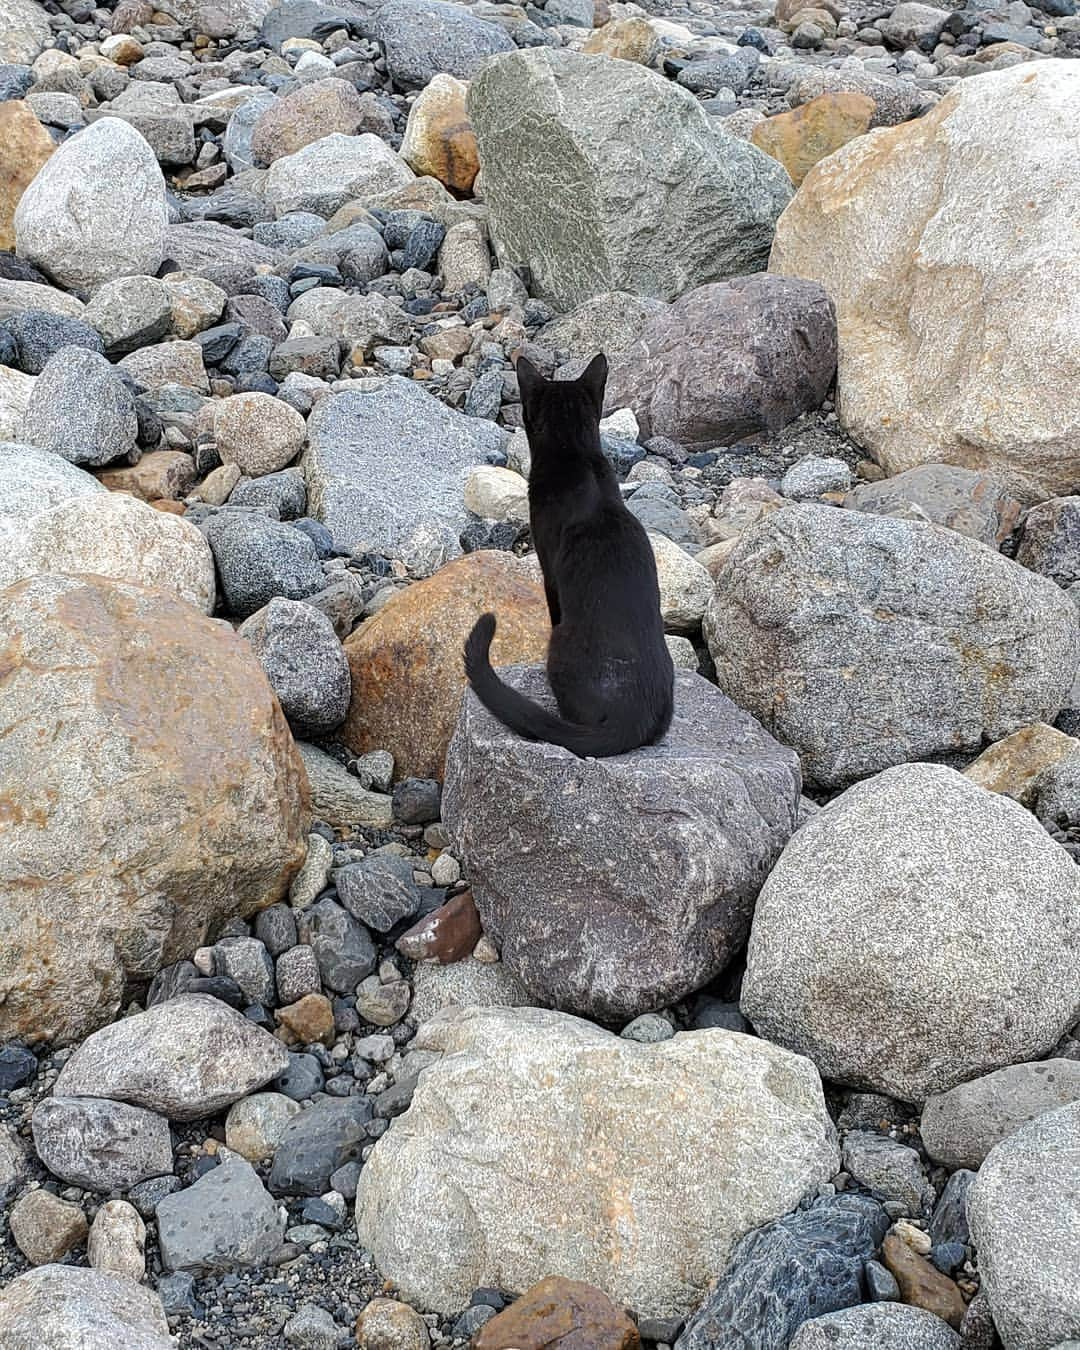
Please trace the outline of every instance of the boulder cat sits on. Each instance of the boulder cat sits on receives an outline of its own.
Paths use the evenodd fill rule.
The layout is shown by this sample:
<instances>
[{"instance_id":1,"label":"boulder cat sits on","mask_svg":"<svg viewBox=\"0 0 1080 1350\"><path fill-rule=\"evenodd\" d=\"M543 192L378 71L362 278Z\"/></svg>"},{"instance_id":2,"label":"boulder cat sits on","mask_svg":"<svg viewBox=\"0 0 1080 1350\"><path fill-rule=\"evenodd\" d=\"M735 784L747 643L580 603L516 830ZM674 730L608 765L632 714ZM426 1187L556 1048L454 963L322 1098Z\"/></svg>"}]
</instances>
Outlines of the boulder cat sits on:
<instances>
[{"instance_id":1,"label":"boulder cat sits on","mask_svg":"<svg viewBox=\"0 0 1080 1350\"><path fill-rule=\"evenodd\" d=\"M547 656L547 675L561 714L552 713L505 684L490 667L489 650L497 626L494 614L483 614L465 643L465 669L478 699L508 728L526 739L555 743L580 756L613 756L660 740L670 725L673 708L673 664L665 642L654 554L644 528L623 504L615 473L600 447L599 424L608 366L604 355L598 355L576 381L548 381L523 357L516 364L532 461L529 489L531 531L542 570L552 627Z\"/></svg>"}]
</instances>

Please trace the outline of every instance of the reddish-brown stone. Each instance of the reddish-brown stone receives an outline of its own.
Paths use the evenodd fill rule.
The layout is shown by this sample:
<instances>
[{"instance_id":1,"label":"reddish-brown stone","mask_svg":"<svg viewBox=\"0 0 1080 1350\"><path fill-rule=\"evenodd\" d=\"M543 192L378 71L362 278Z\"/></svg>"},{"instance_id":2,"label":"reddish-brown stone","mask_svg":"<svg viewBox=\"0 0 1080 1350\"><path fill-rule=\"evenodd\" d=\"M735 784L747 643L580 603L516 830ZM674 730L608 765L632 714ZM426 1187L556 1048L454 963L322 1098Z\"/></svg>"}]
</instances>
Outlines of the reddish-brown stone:
<instances>
[{"instance_id":1,"label":"reddish-brown stone","mask_svg":"<svg viewBox=\"0 0 1080 1350\"><path fill-rule=\"evenodd\" d=\"M639 1350L640 1338L636 1325L601 1290L583 1282L553 1276L545 1278L525 1292L516 1302L485 1324L473 1339L473 1350L543 1350L557 1346L559 1350Z\"/></svg>"},{"instance_id":2,"label":"reddish-brown stone","mask_svg":"<svg viewBox=\"0 0 1080 1350\"><path fill-rule=\"evenodd\" d=\"M897 1280L903 1302L934 1314L958 1331L964 1317L966 1305L960 1290L955 1282L914 1251L903 1239L891 1232L885 1238L882 1249L882 1260Z\"/></svg>"},{"instance_id":3,"label":"reddish-brown stone","mask_svg":"<svg viewBox=\"0 0 1080 1350\"><path fill-rule=\"evenodd\" d=\"M482 935L482 929L471 891L465 891L422 918L397 939L396 949L412 961L435 960L442 964L458 962L470 955Z\"/></svg>"}]
</instances>

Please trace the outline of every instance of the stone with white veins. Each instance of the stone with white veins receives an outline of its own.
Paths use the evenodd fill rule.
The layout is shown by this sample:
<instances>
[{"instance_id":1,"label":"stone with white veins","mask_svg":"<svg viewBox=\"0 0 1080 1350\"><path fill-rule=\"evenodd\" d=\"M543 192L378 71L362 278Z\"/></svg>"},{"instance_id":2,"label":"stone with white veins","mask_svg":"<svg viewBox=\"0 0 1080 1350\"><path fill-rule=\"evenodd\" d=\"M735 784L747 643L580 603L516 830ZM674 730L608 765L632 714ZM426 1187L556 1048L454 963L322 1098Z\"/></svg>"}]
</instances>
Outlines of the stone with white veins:
<instances>
[{"instance_id":1,"label":"stone with white veins","mask_svg":"<svg viewBox=\"0 0 1080 1350\"><path fill-rule=\"evenodd\" d=\"M61 1094L107 1096L155 1110L174 1120L191 1120L212 1114L258 1088L283 1072L289 1059L281 1043L221 1001L205 995L185 994L99 1030L80 1045L61 1071L54 1089Z\"/></svg>"},{"instance_id":2,"label":"stone with white veins","mask_svg":"<svg viewBox=\"0 0 1080 1350\"><path fill-rule=\"evenodd\" d=\"M977 787L961 774L941 765L907 763L850 788L799 828L757 897L740 1006L760 1035L811 1057L827 1079L917 1103L981 1074L1046 1054L1074 1020L1080 1000L1080 970L1073 954L1080 937L1080 873L1068 855L1017 802Z\"/></svg>"},{"instance_id":3,"label":"stone with white veins","mask_svg":"<svg viewBox=\"0 0 1080 1350\"><path fill-rule=\"evenodd\" d=\"M39 1267L11 1280L0 1294L0 1343L12 1350L85 1350L99 1346L123 1346L125 1350L176 1350L159 1295L123 1276L73 1266L52 1264Z\"/></svg>"},{"instance_id":4,"label":"stone with white veins","mask_svg":"<svg viewBox=\"0 0 1080 1350\"><path fill-rule=\"evenodd\" d=\"M155 275L164 257L167 216L165 184L157 159L144 138L123 120L106 117L60 145L21 197L15 215L16 252L63 286L91 291L101 284L124 275Z\"/></svg>"},{"instance_id":5,"label":"stone with white veins","mask_svg":"<svg viewBox=\"0 0 1080 1350\"><path fill-rule=\"evenodd\" d=\"M818 1076L807 1062L760 1041L717 1030L680 1034L652 1046L629 1041L573 1017L537 1009L487 1008L449 1012L421 1028L412 1047L443 1054L421 1074L408 1111L379 1139L359 1178L356 1206L359 1239L406 1300L440 1312L457 1313L478 1286L496 1286L518 1294L554 1269L596 1285L617 1303L633 1307L642 1316L682 1318L696 1306L742 1232L792 1209L805 1192L834 1174L838 1159Z\"/></svg>"},{"instance_id":6,"label":"stone with white veins","mask_svg":"<svg viewBox=\"0 0 1080 1350\"><path fill-rule=\"evenodd\" d=\"M66 1089L40 1102L34 1112L32 1125L35 1148L43 1163L56 1175L71 1184L98 1191L125 1190L144 1180L172 1173L172 1148L168 1121L151 1110L89 1095L81 1097L63 1095Z\"/></svg>"}]
</instances>

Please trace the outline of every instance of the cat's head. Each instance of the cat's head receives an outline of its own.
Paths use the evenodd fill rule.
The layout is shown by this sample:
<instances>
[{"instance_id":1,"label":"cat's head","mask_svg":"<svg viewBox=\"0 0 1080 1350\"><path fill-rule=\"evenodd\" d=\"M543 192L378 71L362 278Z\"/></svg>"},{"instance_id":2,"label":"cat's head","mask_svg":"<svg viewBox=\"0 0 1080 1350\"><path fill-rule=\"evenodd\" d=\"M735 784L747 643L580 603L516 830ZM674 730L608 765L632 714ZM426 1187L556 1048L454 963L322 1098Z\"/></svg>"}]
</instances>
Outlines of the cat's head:
<instances>
[{"instance_id":1,"label":"cat's head","mask_svg":"<svg viewBox=\"0 0 1080 1350\"><path fill-rule=\"evenodd\" d=\"M525 356L519 357L516 366L525 426L531 442L549 436L561 438L572 437L579 438L584 434L597 434L602 410L608 365L606 357L601 353L592 359L579 377L573 380L546 380Z\"/></svg>"}]
</instances>

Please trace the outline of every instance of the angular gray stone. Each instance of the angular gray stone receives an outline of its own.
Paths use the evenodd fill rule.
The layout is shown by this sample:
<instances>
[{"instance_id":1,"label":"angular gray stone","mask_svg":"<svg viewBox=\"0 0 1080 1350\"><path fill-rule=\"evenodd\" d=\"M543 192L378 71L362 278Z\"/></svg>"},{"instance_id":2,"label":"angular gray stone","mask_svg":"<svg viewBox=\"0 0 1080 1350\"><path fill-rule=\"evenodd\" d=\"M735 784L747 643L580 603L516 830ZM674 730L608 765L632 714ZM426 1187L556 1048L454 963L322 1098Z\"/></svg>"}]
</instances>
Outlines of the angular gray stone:
<instances>
[{"instance_id":1,"label":"angular gray stone","mask_svg":"<svg viewBox=\"0 0 1080 1350\"><path fill-rule=\"evenodd\" d=\"M350 829L358 825L382 829L389 828L392 821L392 800L389 794L371 791L363 787L359 778L350 773L336 760L315 746L301 742L297 744L309 779L313 815L335 828Z\"/></svg>"},{"instance_id":2,"label":"angular gray stone","mask_svg":"<svg viewBox=\"0 0 1080 1350\"><path fill-rule=\"evenodd\" d=\"M1080 824L1080 752L1073 752L1043 770L1037 781L1036 790L1035 812L1039 819L1046 823L1055 823L1064 827ZM1074 708L1077 702L1075 689L1069 701Z\"/></svg>"},{"instance_id":3,"label":"angular gray stone","mask_svg":"<svg viewBox=\"0 0 1080 1350\"><path fill-rule=\"evenodd\" d=\"M0 519L21 522L75 497L98 494L107 490L91 475L50 450L39 447L10 442L0 442Z\"/></svg>"},{"instance_id":4,"label":"angular gray stone","mask_svg":"<svg viewBox=\"0 0 1080 1350\"><path fill-rule=\"evenodd\" d=\"M223 154L235 175L255 166L252 145L254 127L264 112L278 102L277 96L268 90L257 90L237 106L230 117L222 141Z\"/></svg>"},{"instance_id":5,"label":"angular gray stone","mask_svg":"<svg viewBox=\"0 0 1080 1350\"><path fill-rule=\"evenodd\" d=\"M845 495L844 508L885 515L899 513L910 503L920 508L931 522L953 529L992 547L1000 545L1017 526L1022 512L1021 504L989 474L953 465L929 464L915 467L877 482L858 483Z\"/></svg>"},{"instance_id":6,"label":"angular gray stone","mask_svg":"<svg viewBox=\"0 0 1080 1350\"><path fill-rule=\"evenodd\" d=\"M925 93L915 85L900 79L873 75L865 70L861 60L856 58L838 69L821 66L798 66L794 80L788 89L787 100L792 108L800 106L825 93L840 92L854 92L870 97L876 104L870 127L897 125L925 110L931 104Z\"/></svg>"},{"instance_id":7,"label":"angular gray stone","mask_svg":"<svg viewBox=\"0 0 1080 1350\"><path fill-rule=\"evenodd\" d=\"M607 410L630 407L637 417L643 439L662 434L693 450L734 442L756 432L778 430L803 412L819 407L830 387L836 370L836 324L832 305L824 289L816 283L762 274L697 287L650 320L632 344L612 361L605 400Z\"/></svg>"},{"instance_id":8,"label":"angular gray stone","mask_svg":"<svg viewBox=\"0 0 1080 1350\"><path fill-rule=\"evenodd\" d=\"M792 196L791 180L780 164L751 145L717 130L691 94L638 64L542 47L514 53L489 62L470 84L467 109L477 136L493 237L501 260L530 265L537 293L564 310L602 292L617 290L669 300L702 283L760 269L767 261L776 219Z\"/></svg>"},{"instance_id":9,"label":"angular gray stone","mask_svg":"<svg viewBox=\"0 0 1080 1350\"><path fill-rule=\"evenodd\" d=\"M960 1242L966 1245L970 1242L970 1234L966 1214L967 1194L977 1173L966 1169L957 1169L949 1178L936 1205L928 1231L933 1245L939 1245L950 1242Z\"/></svg>"},{"instance_id":10,"label":"angular gray stone","mask_svg":"<svg viewBox=\"0 0 1080 1350\"><path fill-rule=\"evenodd\" d=\"M1019 563L1067 588L1080 580L1080 496L1056 497L1036 505L1026 515L1023 533L1016 557Z\"/></svg>"},{"instance_id":11,"label":"angular gray stone","mask_svg":"<svg viewBox=\"0 0 1080 1350\"><path fill-rule=\"evenodd\" d=\"M13 1126L0 1122L0 1204L4 1204L21 1186L29 1171L29 1152Z\"/></svg>"},{"instance_id":12,"label":"angular gray stone","mask_svg":"<svg viewBox=\"0 0 1080 1350\"><path fill-rule=\"evenodd\" d=\"M463 960L446 965L428 961L418 962L413 973L413 996L408 1012L408 1020L415 1025L420 1026L445 1009L497 1006L515 1007L531 1005L532 999L524 987L503 962L480 962L471 956Z\"/></svg>"},{"instance_id":13,"label":"angular gray stone","mask_svg":"<svg viewBox=\"0 0 1080 1350\"><path fill-rule=\"evenodd\" d=\"M212 221L195 221L171 225L166 230L165 252L186 274L202 277L233 290L236 282L252 278L259 268L272 267L280 260L278 252L254 241L226 225Z\"/></svg>"},{"instance_id":14,"label":"angular gray stone","mask_svg":"<svg viewBox=\"0 0 1080 1350\"><path fill-rule=\"evenodd\" d=\"M271 1006L275 1000L275 981L273 960L262 942L253 937L238 936L220 939L213 947L215 973L229 977L238 985L248 1002Z\"/></svg>"},{"instance_id":15,"label":"angular gray stone","mask_svg":"<svg viewBox=\"0 0 1080 1350\"><path fill-rule=\"evenodd\" d=\"M358 919L375 932L386 933L398 923L417 914L424 894L412 878L414 859L376 856L346 866L337 873L336 884L341 903Z\"/></svg>"},{"instance_id":16,"label":"angular gray stone","mask_svg":"<svg viewBox=\"0 0 1080 1350\"><path fill-rule=\"evenodd\" d=\"M854 483L854 472L845 461L837 457L811 455L799 461L786 471L781 482L781 494L788 499L797 501L818 499L825 493L845 491Z\"/></svg>"},{"instance_id":17,"label":"angular gray stone","mask_svg":"<svg viewBox=\"0 0 1080 1350\"><path fill-rule=\"evenodd\" d=\"M1016 1064L959 1085L946 1092L930 1097L924 1106L920 1127L921 1137L930 1157L950 1168L978 1169L994 1146L1038 1116L1080 1099L1080 1062L1067 1059L1050 1059L1036 1063Z\"/></svg>"},{"instance_id":18,"label":"angular gray stone","mask_svg":"<svg viewBox=\"0 0 1080 1350\"><path fill-rule=\"evenodd\" d=\"M109 353L116 356L157 341L170 330L172 317L172 302L169 293L161 282L152 276L129 276L106 283L92 297L84 313L84 320L98 330Z\"/></svg>"},{"instance_id":19,"label":"angular gray stone","mask_svg":"<svg viewBox=\"0 0 1080 1350\"><path fill-rule=\"evenodd\" d=\"M264 185L264 197L279 215L294 211L308 211L328 217L348 200L375 196L412 182L415 176L402 159L377 135L367 132L355 137L333 132L292 153L276 159L270 167Z\"/></svg>"},{"instance_id":20,"label":"angular gray stone","mask_svg":"<svg viewBox=\"0 0 1080 1350\"><path fill-rule=\"evenodd\" d=\"M721 571L702 625L723 690L798 753L808 782L833 789L898 763L977 750L1034 721L1053 721L1066 699L1080 656L1080 637L1074 604L1052 583L957 532L941 527L807 503L786 507L749 526Z\"/></svg>"},{"instance_id":21,"label":"angular gray stone","mask_svg":"<svg viewBox=\"0 0 1080 1350\"><path fill-rule=\"evenodd\" d=\"M278 1206L249 1162L234 1154L204 1175L191 1186L159 1201L156 1213L162 1263L166 1271L186 1271L197 1275L262 1265L272 1258L282 1243L283 1224Z\"/></svg>"},{"instance_id":22,"label":"angular gray stone","mask_svg":"<svg viewBox=\"0 0 1080 1350\"><path fill-rule=\"evenodd\" d=\"M902 0L887 17L876 20L876 26L885 39L888 45L902 49L917 48L927 52L932 52L952 11L921 3L916 0Z\"/></svg>"},{"instance_id":23,"label":"angular gray stone","mask_svg":"<svg viewBox=\"0 0 1080 1350\"><path fill-rule=\"evenodd\" d=\"M514 50L513 41L499 24L483 20L471 13L467 7L438 0L392 0L378 8L372 33L383 46L389 71L395 83L402 89L424 89L438 73L446 73L461 79L470 79L486 56Z\"/></svg>"},{"instance_id":24,"label":"angular gray stone","mask_svg":"<svg viewBox=\"0 0 1080 1350\"><path fill-rule=\"evenodd\" d=\"M811 1057L827 1079L918 1103L980 1074L1046 1054L1074 1019L1080 1000L1080 969L1073 954L1080 937L1080 869L1023 808L1005 796L987 792L944 765L910 764L888 770L842 794L799 829L761 890L754 916L740 1006L759 1034Z\"/></svg>"},{"instance_id":25,"label":"angular gray stone","mask_svg":"<svg viewBox=\"0 0 1080 1350\"><path fill-rule=\"evenodd\" d=\"M934 1188L924 1174L921 1160L917 1151L885 1136L866 1131L855 1130L848 1133L843 1142L842 1163L844 1168L858 1182L884 1200L904 1203L910 1214L916 1217L929 1212L935 1200Z\"/></svg>"},{"instance_id":26,"label":"angular gray stone","mask_svg":"<svg viewBox=\"0 0 1080 1350\"><path fill-rule=\"evenodd\" d=\"M252 513L227 511L215 515L208 523L206 535L215 559L225 603L229 611L241 617L252 616L278 596L290 600L300 600L322 588L326 579L313 542L298 529Z\"/></svg>"},{"instance_id":27,"label":"angular gray stone","mask_svg":"<svg viewBox=\"0 0 1080 1350\"><path fill-rule=\"evenodd\" d=\"M540 346L568 354L571 358L586 358L600 352L612 357L628 348L653 317L665 311L664 302L619 291L597 293L568 312L548 322L536 333L536 341Z\"/></svg>"},{"instance_id":28,"label":"angular gray stone","mask_svg":"<svg viewBox=\"0 0 1080 1350\"><path fill-rule=\"evenodd\" d=\"M314 902L298 918L299 937L314 950L323 983L333 992L352 995L358 983L375 970L379 958L367 929L331 897Z\"/></svg>"},{"instance_id":29,"label":"angular gray stone","mask_svg":"<svg viewBox=\"0 0 1080 1350\"><path fill-rule=\"evenodd\" d=\"M155 275L164 257L164 241L167 217L164 179L153 152L142 136L125 122L105 117L65 142L52 155L20 198L14 217L16 252L66 288L90 290L121 275Z\"/></svg>"},{"instance_id":30,"label":"angular gray stone","mask_svg":"<svg viewBox=\"0 0 1080 1350\"><path fill-rule=\"evenodd\" d=\"M239 634L251 643L286 716L301 734L325 734L335 729L343 721L349 705L351 681L348 662L329 618L308 604L284 598L275 598L240 625Z\"/></svg>"},{"instance_id":31,"label":"angular gray stone","mask_svg":"<svg viewBox=\"0 0 1080 1350\"><path fill-rule=\"evenodd\" d=\"M171 1136L167 1120L152 1111L119 1102L91 1097L76 1097L59 1094L43 1099L33 1112L32 1127L35 1148L42 1162L52 1173L71 1184L96 1191L126 1190L142 1181L173 1172Z\"/></svg>"},{"instance_id":32,"label":"angular gray stone","mask_svg":"<svg viewBox=\"0 0 1080 1350\"><path fill-rule=\"evenodd\" d=\"M991 1150L969 1192L967 1212L982 1281L1000 1337L1009 1350L1043 1350L1065 1340L1080 1339L1080 1283L1075 1276L1080 1266L1080 1103L1074 1103L1036 1118Z\"/></svg>"},{"instance_id":33,"label":"angular gray stone","mask_svg":"<svg viewBox=\"0 0 1080 1350\"><path fill-rule=\"evenodd\" d=\"M616 1302L644 1316L684 1317L699 1301L743 1232L787 1212L807 1190L833 1173L838 1159L818 1079L809 1063L755 1039L718 1030L683 1033L651 1046L626 1040L574 1017L538 1009L475 1008L455 1010L427 1023L413 1042L413 1050L444 1053L421 1072L409 1110L380 1137L358 1180L356 1207L358 1236L385 1278L395 1281L405 1301L441 1312L458 1313L476 1287L496 1284L518 1294L553 1270L595 1284ZM452 1262L437 1254L453 1249Z\"/></svg>"},{"instance_id":34,"label":"angular gray stone","mask_svg":"<svg viewBox=\"0 0 1080 1350\"><path fill-rule=\"evenodd\" d=\"M306 511L306 487L302 474L294 467L277 472L263 475L257 478L242 479L231 492L228 499L230 505L261 509L271 508L277 512L279 519L287 521L302 517Z\"/></svg>"},{"instance_id":35,"label":"angular gray stone","mask_svg":"<svg viewBox=\"0 0 1080 1350\"><path fill-rule=\"evenodd\" d=\"M341 1166L359 1157L362 1149L369 1140L366 1127L372 1116L371 1098L361 1096L338 1100L328 1098L318 1101L309 1109L291 1118L279 1137L268 1182L269 1190L276 1196L296 1195L321 1196L330 1188L330 1175Z\"/></svg>"},{"instance_id":36,"label":"angular gray stone","mask_svg":"<svg viewBox=\"0 0 1080 1350\"><path fill-rule=\"evenodd\" d=\"M803 1323L790 1344L791 1350L960 1350L961 1338L942 1318L920 1308L884 1302L851 1307Z\"/></svg>"},{"instance_id":37,"label":"angular gray stone","mask_svg":"<svg viewBox=\"0 0 1080 1350\"><path fill-rule=\"evenodd\" d=\"M0 1294L0 1343L12 1350L87 1350L92 1346L122 1346L126 1350L175 1350L159 1295L128 1278L75 1266L50 1264L30 1270L10 1282Z\"/></svg>"},{"instance_id":38,"label":"angular gray stone","mask_svg":"<svg viewBox=\"0 0 1080 1350\"><path fill-rule=\"evenodd\" d=\"M728 1265L677 1341L675 1350L714 1350L720 1346L751 1350L786 1350L798 1328L812 1318L860 1303L864 1296L863 1262L873 1257L889 1224L881 1206L867 1197L842 1195L815 1200L811 1205L746 1234L736 1246Z\"/></svg>"},{"instance_id":39,"label":"angular gray stone","mask_svg":"<svg viewBox=\"0 0 1080 1350\"><path fill-rule=\"evenodd\" d=\"M467 471L500 452L507 435L488 421L466 416L449 408L409 380L394 375L372 392L345 392L320 401L308 423L308 448L301 463L307 480L309 512L329 529L338 548L359 552L370 551L399 559L418 575L426 575L461 552L458 536L469 520L462 496Z\"/></svg>"},{"instance_id":40,"label":"angular gray stone","mask_svg":"<svg viewBox=\"0 0 1080 1350\"><path fill-rule=\"evenodd\" d=\"M103 465L129 454L136 445L138 423L133 396L106 357L80 347L64 347L53 355L34 385L20 427L19 438L27 444L53 451L74 464Z\"/></svg>"},{"instance_id":41,"label":"angular gray stone","mask_svg":"<svg viewBox=\"0 0 1080 1350\"><path fill-rule=\"evenodd\" d=\"M284 1071L289 1057L280 1042L219 1000L206 995L185 994L100 1029L83 1042L63 1067L54 1088L59 1095L102 1095L151 1109L175 1120L191 1120L210 1115L260 1087Z\"/></svg>"},{"instance_id":42,"label":"angular gray stone","mask_svg":"<svg viewBox=\"0 0 1080 1350\"><path fill-rule=\"evenodd\" d=\"M88 121L95 122L105 115L125 121L144 138L161 165L174 167L192 164L196 156L196 143L191 112L181 101L178 90L172 85L135 80L100 109L89 112Z\"/></svg>"},{"instance_id":43,"label":"angular gray stone","mask_svg":"<svg viewBox=\"0 0 1080 1350\"><path fill-rule=\"evenodd\" d=\"M447 759L442 815L470 881L484 927L500 947L504 963L540 1001L618 1023L681 999L719 973L745 941L757 892L795 828L801 783L795 757L700 676L678 670L675 677L675 716L662 743L613 758L580 760L561 747L518 739L467 693ZM554 705L541 668L510 667L502 677L528 695Z\"/></svg>"}]
</instances>

